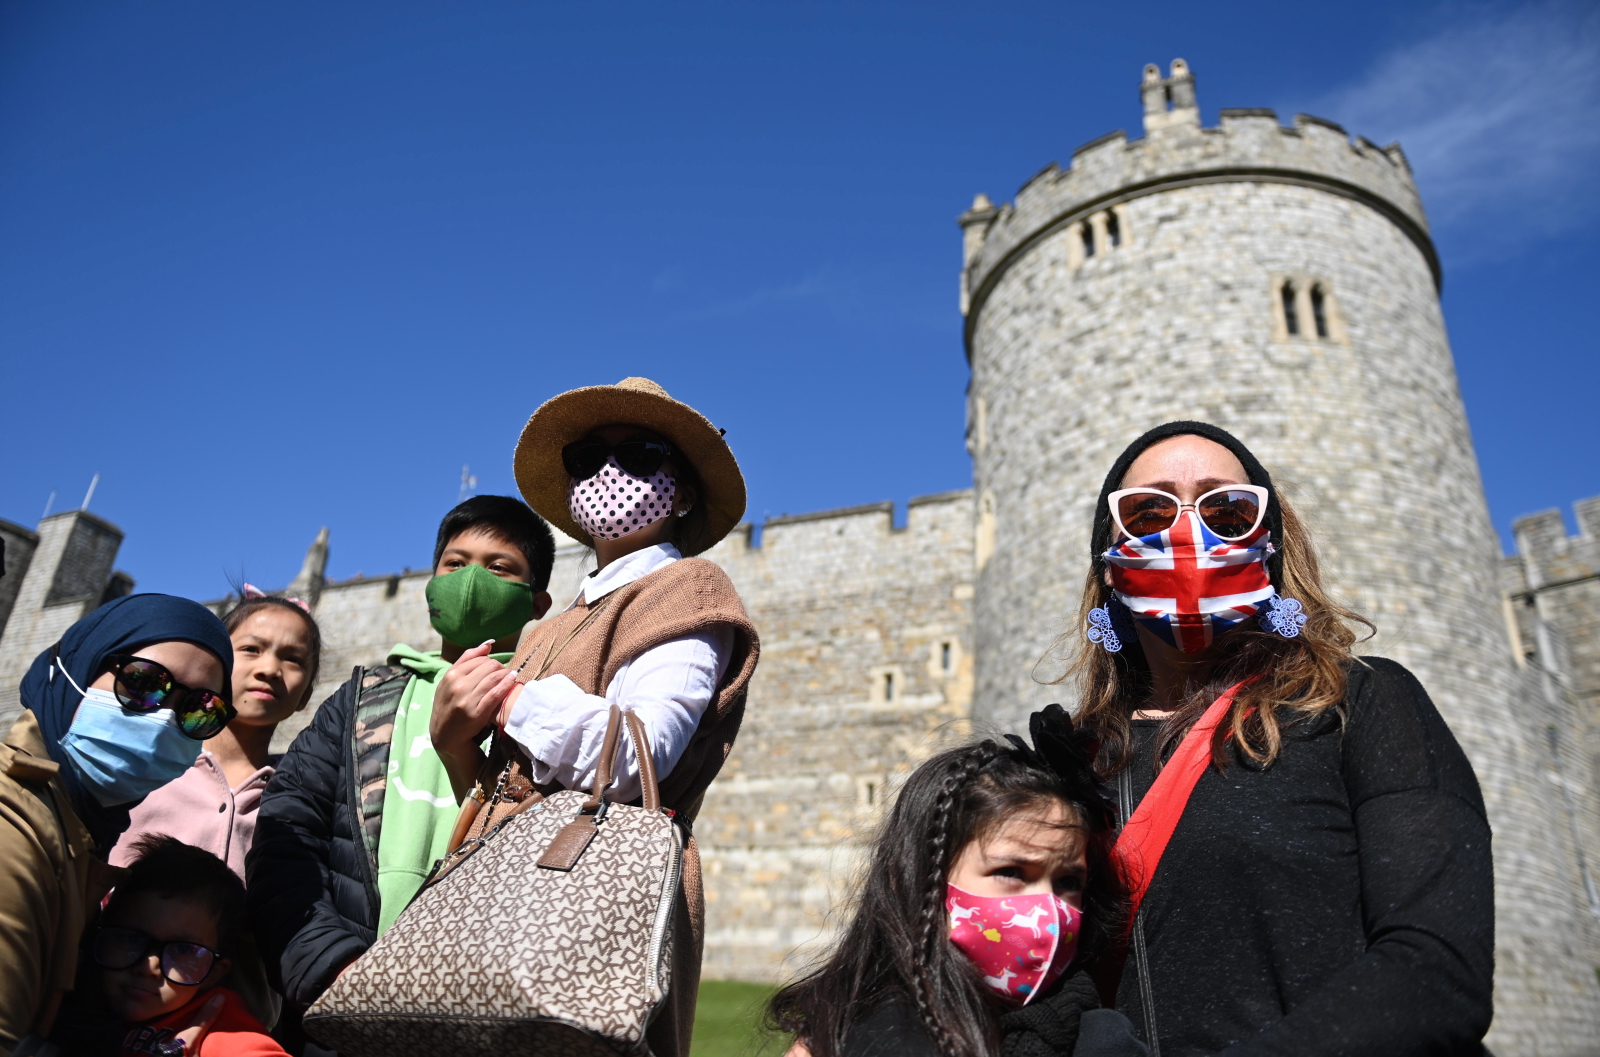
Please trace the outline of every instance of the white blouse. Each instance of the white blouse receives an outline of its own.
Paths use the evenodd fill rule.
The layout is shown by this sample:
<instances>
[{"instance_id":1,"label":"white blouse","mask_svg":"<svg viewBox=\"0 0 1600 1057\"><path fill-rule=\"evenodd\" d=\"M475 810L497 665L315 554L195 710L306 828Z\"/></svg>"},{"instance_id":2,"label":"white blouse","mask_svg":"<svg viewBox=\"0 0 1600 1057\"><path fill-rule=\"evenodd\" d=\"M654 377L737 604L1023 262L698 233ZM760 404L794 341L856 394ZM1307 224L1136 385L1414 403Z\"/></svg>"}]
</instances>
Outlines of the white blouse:
<instances>
[{"instance_id":1,"label":"white blouse","mask_svg":"<svg viewBox=\"0 0 1600 1057\"><path fill-rule=\"evenodd\" d=\"M505 730L533 759L533 781L586 790L591 786L612 703L635 712L646 730L658 778L665 779L681 758L725 672L732 651L734 630L723 625L708 631L663 642L623 664L608 685L604 697L584 693L569 677L559 674L524 684L513 695ZM607 594L682 558L675 545L664 543L636 551L589 575L569 610L581 599L591 605ZM625 801L641 796L637 757L630 738L624 733L614 770L612 798Z\"/></svg>"}]
</instances>

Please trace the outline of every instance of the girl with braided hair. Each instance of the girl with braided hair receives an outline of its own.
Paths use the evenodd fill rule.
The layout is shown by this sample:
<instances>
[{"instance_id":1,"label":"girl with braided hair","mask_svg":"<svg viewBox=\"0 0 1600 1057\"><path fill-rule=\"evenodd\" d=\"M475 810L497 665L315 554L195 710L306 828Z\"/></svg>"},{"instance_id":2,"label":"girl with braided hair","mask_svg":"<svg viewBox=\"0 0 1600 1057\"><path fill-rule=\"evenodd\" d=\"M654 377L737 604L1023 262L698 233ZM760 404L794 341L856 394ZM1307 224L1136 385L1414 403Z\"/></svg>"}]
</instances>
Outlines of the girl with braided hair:
<instances>
[{"instance_id":1,"label":"girl with braided hair","mask_svg":"<svg viewBox=\"0 0 1600 1057\"><path fill-rule=\"evenodd\" d=\"M789 1057L1025 1057L1131 1057L1146 1053L1121 1015L1101 1008L1087 971L1121 934L1126 890L1112 858L1114 820L1110 800L1091 765L1097 748L1057 704L1031 717L1033 747L1014 735L943 752L916 769L902 788L871 849L852 920L836 947L808 975L781 990L769 1004L768 1025L798 1037Z\"/></svg>"}]
</instances>

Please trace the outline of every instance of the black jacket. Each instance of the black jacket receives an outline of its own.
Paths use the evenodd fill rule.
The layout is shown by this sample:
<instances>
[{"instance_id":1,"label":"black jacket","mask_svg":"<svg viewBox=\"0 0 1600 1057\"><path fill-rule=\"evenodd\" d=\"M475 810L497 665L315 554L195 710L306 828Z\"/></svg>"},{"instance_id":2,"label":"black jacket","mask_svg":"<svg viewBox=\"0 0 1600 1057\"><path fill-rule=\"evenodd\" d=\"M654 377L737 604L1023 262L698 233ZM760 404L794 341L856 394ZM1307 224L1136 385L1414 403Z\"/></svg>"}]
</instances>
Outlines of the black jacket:
<instances>
[{"instance_id":1,"label":"black jacket","mask_svg":"<svg viewBox=\"0 0 1600 1057\"><path fill-rule=\"evenodd\" d=\"M350 679L321 705L309 726L296 737L268 785L258 811L254 841L247 858L247 896L250 919L270 975L293 1009L304 1010L328 987L337 972L374 943L379 907L376 879L376 852L393 719L410 673L402 668L357 668Z\"/></svg>"},{"instance_id":2,"label":"black jacket","mask_svg":"<svg viewBox=\"0 0 1600 1057\"><path fill-rule=\"evenodd\" d=\"M1086 972L1077 972L1039 1000L1001 1017L1001 1057L1148 1057L1149 1050L1135 1038L1127 1019L1115 1011L1100 1009L1095 986ZM938 1057L938 1052L910 997L897 989L848 1030L843 1057Z\"/></svg>"},{"instance_id":3,"label":"black jacket","mask_svg":"<svg viewBox=\"0 0 1600 1057\"><path fill-rule=\"evenodd\" d=\"M1490 1020L1494 946L1493 868L1489 829L1473 768L1418 680L1395 661L1368 658L1351 666L1342 724L1334 712L1286 727L1278 760L1263 769L1234 751L1225 772L1209 767L1196 786L1155 873L1141 910L1155 1031L1163 1057L1224 1054L1229 1057L1444 1054L1478 1055ZM1126 773L1136 802L1151 785L1156 722L1134 721L1132 763ZM1137 956L1131 951L1116 1003L1149 1041Z\"/></svg>"}]
</instances>

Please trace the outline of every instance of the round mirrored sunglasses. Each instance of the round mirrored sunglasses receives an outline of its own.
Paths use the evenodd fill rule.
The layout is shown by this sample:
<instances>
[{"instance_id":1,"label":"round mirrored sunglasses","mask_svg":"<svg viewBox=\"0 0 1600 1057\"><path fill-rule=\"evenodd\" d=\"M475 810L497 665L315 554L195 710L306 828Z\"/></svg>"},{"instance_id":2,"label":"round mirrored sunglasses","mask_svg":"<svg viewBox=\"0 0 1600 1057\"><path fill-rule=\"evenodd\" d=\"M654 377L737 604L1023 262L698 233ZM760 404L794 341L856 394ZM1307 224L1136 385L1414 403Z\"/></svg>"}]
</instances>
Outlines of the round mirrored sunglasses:
<instances>
[{"instance_id":1,"label":"round mirrored sunglasses","mask_svg":"<svg viewBox=\"0 0 1600 1057\"><path fill-rule=\"evenodd\" d=\"M165 707L175 710L182 733L195 740L206 740L220 732L237 713L228 701L216 692L203 688L192 688L178 682L165 666L151 659L130 655L114 655L108 659L115 679L114 691L121 705L128 711L147 714Z\"/></svg>"}]
</instances>

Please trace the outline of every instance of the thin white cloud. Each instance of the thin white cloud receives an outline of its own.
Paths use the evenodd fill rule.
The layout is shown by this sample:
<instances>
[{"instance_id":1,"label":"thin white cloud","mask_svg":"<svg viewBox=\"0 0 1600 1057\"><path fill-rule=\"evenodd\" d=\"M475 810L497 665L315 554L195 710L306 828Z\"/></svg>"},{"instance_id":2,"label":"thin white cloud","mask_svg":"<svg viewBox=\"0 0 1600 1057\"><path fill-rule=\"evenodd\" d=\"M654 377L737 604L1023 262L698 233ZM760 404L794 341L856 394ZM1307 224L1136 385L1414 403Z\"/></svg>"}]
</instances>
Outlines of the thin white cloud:
<instances>
[{"instance_id":1,"label":"thin white cloud","mask_svg":"<svg viewBox=\"0 0 1600 1057\"><path fill-rule=\"evenodd\" d=\"M717 294L705 289L696 294L694 283L684 280L675 295L685 302L667 318L678 323L699 323L712 320L789 316L797 312L826 317L835 323L845 323L859 330L883 329L904 334L908 328L941 336L948 332L948 315L943 301L925 296L924 289L899 281L903 277L824 266L794 279L764 283L742 293Z\"/></svg>"},{"instance_id":2,"label":"thin white cloud","mask_svg":"<svg viewBox=\"0 0 1600 1057\"><path fill-rule=\"evenodd\" d=\"M1312 112L1328 114L1353 131L1380 142L1399 139L1412 165L1435 228L1461 236L1470 234L1480 253L1496 254L1559 232L1600 213L1594 177L1600 166L1600 4L1549 2L1473 13L1441 24L1435 33L1383 56L1358 81L1324 99Z\"/></svg>"},{"instance_id":3,"label":"thin white cloud","mask_svg":"<svg viewBox=\"0 0 1600 1057\"><path fill-rule=\"evenodd\" d=\"M770 311L780 306L823 298L832 298L840 293L837 285L816 274L792 282L763 286L745 295L717 300L711 303L677 313L675 318L686 321L695 321L746 316Z\"/></svg>"}]
</instances>

